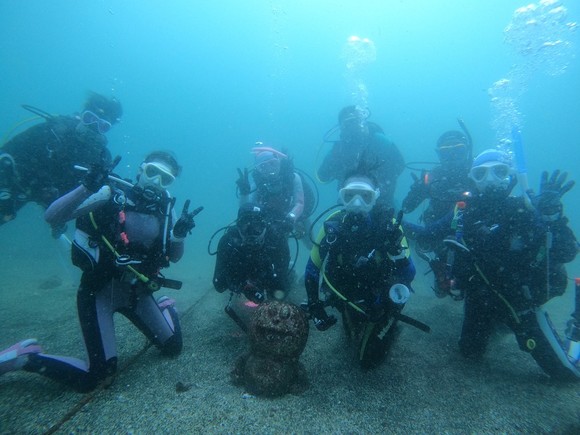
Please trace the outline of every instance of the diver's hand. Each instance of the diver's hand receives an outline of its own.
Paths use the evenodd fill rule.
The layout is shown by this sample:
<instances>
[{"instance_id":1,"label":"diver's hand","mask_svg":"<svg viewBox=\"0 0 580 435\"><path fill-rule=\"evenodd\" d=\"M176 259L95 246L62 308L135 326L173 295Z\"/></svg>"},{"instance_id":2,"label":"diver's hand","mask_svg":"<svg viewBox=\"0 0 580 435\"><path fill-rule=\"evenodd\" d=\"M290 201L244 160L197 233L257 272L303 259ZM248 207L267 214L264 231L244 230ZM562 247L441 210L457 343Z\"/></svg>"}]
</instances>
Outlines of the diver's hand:
<instances>
[{"instance_id":1,"label":"diver's hand","mask_svg":"<svg viewBox=\"0 0 580 435\"><path fill-rule=\"evenodd\" d=\"M332 315L329 316L326 312L323 305L321 301L317 301L308 305L308 310L310 317L313 321L316 328L321 331L325 331L335 324L338 320Z\"/></svg>"},{"instance_id":2,"label":"diver's hand","mask_svg":"<svg viewBox=\"0 0 580 435\"><path fill-rule=\"evenodd\" d=\"M554 221L559 219L562 215L563 207L561 200L562 196L574 187L575 182L571 180L566 183L567 173L560 173L560 170L555 170L549 178L547 170L543 172L541 178L539 195L535 196L532 195L532 202L545 221Z\"/></svg>"},{"instance_id":3,"label":"diver's hand","mask_svg":"<svg viewBox=\"0 0 580 435\"><path fill-rule=\"evenodd\" d=\"M288 213L285 217L281 222L280 226L283 232L287 233L291 233L294 229L295 224L296 220L296 216L292 213Z\"/></svg>"},{"instance_id":4,"label":"diver's hand","mask_svg":"<svg viewBox=\"0 0 580 435\"><path fill-rule=\"evenodd\" d=\"M81 183L88 190L93 193L98 191L109 182L109 177L113 169L117 166L121 159L121 156L117 156L108 164L103 164L102 162L96 163L91 163L87 169L80 166L75 166L76 169L86 170L86 172Z\"/></svg>"},{"instance_id":5,"label":"diver's hand","mask_svg":"<svg viewBox=\"0 0 580 435\"><path fill-rule=\"evenodd\" d=\"M94 193L100 190L104 185L108 184L110 172L110 168L99 163L90 164L81 182L84 187L90 192Z\"/></svg>"},{"instance_id":6,"label":"diver's hand","mask_svg":"<svg viewBox=\"0 0 580 435\"><path fill-rule=\"evenodd\" d=\"M429 196L427 186L424 181L426 175L426 171L422 171L420 179L413 171L411 175L413 182L408 193L404 199L402 204L402 208L405 213L410 213L416 209L420 204L425 199Z\"/></svg>"},{"instance_id":7,"label":"diver's hand","mask_svg":"<svg viewBox=\"0 0 580 435\"><path fill-rule=\"evenodd\" d=\"M240 168L237 168L237 169L239 176L238 180L236 182L240 195L249 195L251 191L249 180L248 169L246 168L245 167L243 173Z\"/></svg>"},{"instance_id":8,"label":"diver's hand","mask_svg":"<svg viewBox=\"0 0 580 435\"><path fill-rule=\"evenodd\" d=\"M65 233L66 233L68 227L67 227L66 223L56 223L51 226L51 234L54 239L58 239Z\"/></svg>"},{"instance_id":9,"label":"diver's hand","mask_svg":"<svg viewBox=\"0 0 580 435\"><path fill-rule=\"evenodd\" d=\"M242 289L243 294L245 295L247 299L257 304L264 302L266 296L264 292L252 282L248 280L244 285Z\"/></svg>"},{"instance_id":10,"label":"diver's hand","mask_svg":"<svg viewBox=\"0 0 580 435\"><path fill-rule=\"evenodd\" d=\"M195 223L194 218L197 214L203 210L203 207L199 207L192 212L188 212L190 200L186 200L180 217L173 227L173 236L179 239L185 238L187 234L191 234L191 230L195 227Z\"/></svg>"}]
</instances>

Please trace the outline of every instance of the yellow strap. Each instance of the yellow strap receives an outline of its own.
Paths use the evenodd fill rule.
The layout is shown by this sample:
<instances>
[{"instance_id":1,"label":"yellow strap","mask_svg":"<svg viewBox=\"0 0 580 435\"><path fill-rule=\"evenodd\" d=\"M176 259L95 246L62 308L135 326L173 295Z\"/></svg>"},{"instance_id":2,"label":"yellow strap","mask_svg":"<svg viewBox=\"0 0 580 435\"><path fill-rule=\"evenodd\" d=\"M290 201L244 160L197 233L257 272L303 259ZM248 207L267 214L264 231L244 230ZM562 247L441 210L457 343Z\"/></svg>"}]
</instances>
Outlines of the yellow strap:
<instances>
[{"instance_id":1,"label":"yellow strap","mask_svg":"<svg viewBox=\"0 0 580 435\"><path fill-rule=\"evenodd\" d=\"M323 272L323 278L328 287L342 300L346 302L350 306L357 311L365 315L366 315L366 312L361 308L352 302L350 301L343 295L331 284L326 275L327 274Z\"/></svg>"},{"instance_id":2,"label":"yellow strap","mask_svg":"<svg viewBox=\"0 0 580 435\"><path fill-rule=\"evenodd\" d=\"M493 287L476 262L473 263L477 271L484 281L488 286L504 303L507 307L511 314L517 324L521 323L520 319L518 315L512 306L506 298Z\"/></svg>"},{"instance_id":3,"label":"yellow strap","mask_svg":"<svg viewBox=\"0 0 580 435\"><path fill-rule=\"evenodd\" d=\"M0 142L0 148L4 146L9 140L14 132L15 131L22 125L29 122L37 120L41 118L40 116L34 116L20 121L13 126L2 138Z\"/></svg>"},{"instance_id":4,"label":"yellow strap","mask_svg":"<svg viewBox=\"0 0 580 435\"><path fill-rule=\"evenodd\" d=\"M124 266L129 270L141 281L147 284L150 280L146 275L142 274L138 271L131 265ZM102 233L101 235L101 239L113 254L114 254L115 258L119 258L120 254L116 251L114 247ZM98 230L98 226L94 217L93 212L89 212L89 216L92 224L95 230Z\"/></svg>"}]
</instances>

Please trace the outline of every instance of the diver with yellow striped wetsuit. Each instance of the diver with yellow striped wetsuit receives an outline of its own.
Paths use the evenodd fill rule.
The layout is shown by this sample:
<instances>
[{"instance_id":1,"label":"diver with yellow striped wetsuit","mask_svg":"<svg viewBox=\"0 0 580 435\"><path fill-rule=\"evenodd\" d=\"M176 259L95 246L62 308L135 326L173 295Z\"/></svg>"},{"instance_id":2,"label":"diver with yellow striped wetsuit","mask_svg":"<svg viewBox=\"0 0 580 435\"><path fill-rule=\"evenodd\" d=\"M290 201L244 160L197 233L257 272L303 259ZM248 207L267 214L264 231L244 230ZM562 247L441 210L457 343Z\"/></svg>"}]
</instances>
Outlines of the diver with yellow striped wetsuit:
<instances>
[{"instance_id":1,"label":"diver with yellow striped wetsuit","mask_svg":"<svg viewBox=\"0 0 580 435\"><path fill-rule=\"evenodd\" d=\"M312 250L305 272L305 284L308 300L308 312L317 329L324 331L336 323L336 317L327 314L325 307L332 306L340 312L346 333L355 344L358 360L362 368L372 368L382 361L394 338L398 320L404 320L426 330L426 326L401 314L403 308L410 295L410 286L415 274L415 268L410 258L408 246L400 226L400 218L393 219L393 209L386 213L383 207L374 207L380 193L376 182L367 176L352 175L347 177L340 192L340 200L344 208L332 214L327 218Z\"/></svg>"}]
</instances>

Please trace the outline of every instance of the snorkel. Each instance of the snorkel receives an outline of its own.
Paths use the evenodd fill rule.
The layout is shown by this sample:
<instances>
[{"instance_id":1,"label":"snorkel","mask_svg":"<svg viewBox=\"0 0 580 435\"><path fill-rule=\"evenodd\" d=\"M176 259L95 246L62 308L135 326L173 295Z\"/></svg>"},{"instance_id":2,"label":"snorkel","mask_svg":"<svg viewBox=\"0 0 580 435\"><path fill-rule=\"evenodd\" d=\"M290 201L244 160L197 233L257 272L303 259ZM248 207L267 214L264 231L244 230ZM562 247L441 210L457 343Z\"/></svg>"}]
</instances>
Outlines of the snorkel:
<instances>
[{"instance_id":1,"label":"snorkel","mask_svg":"<svg viewBox=\"0 0 580 435\"><path fill-rule=\"evenodd\" d=\"M515 159L515 163L517 174L517 180L521 187L526 206L529 210L533 208L529 194L529 188L525 158L523 148L523 143L520 129L514 125L511 132L512 136L513 151Z\"/></svg>"},{"instance_id":2,"label":"snorkel","mask_svg":"<svg viewBox=\"0 0 580 435\"><path fill-rule=\"evenodd\" d=\"M469 148L468 159L469 160L470 164L473 159L473 144L472 137L466 126L465 122L462 118L458 118L457 121L461 129L464 133L467 139Z\"/></svg>"}]
</instances>

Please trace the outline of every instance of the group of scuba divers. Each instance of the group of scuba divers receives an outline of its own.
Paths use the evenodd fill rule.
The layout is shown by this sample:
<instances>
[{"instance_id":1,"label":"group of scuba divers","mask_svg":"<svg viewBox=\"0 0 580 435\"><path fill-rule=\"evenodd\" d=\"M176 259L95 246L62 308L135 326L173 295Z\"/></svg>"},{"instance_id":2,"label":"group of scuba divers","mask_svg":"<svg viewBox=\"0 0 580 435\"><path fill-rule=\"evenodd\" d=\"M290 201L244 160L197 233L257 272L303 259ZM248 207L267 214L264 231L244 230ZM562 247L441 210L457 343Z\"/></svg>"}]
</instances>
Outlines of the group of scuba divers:
<instances>
[{"instance_id":1,"label":"group of scuba divers","mask_svg":"<svg viewBox=\"0 0 580 435\"><path fill-rule=\"evenodd\" d=\"M472 157L472 138L461 119L460 130L445 132L437 142L438 165L417 175L397 214L394 199L397 180L406 167L401 153L377 124L369 120L368 109L349 105L339 112L338 123L324 138L333 144L317 171L319 182L337 181L339 201L312 220L319 198L314 179L295 167L288 153L257 143L252 150L255 160L252 169L238 169L237 190L240 203L236 221L224 228L217 246L213 284L217 292L231 292L226 312L245 331L247 321L236 311L234 301L242 299L244 308L274 301L292 301L297 257L291 259L289 238L300 239L311 249L304 276L307 300L301 307L319 331L326 331L338 321L328 310L336 309L361 368L373 368L383 360L396 337L401 322L428 332L429 326L402 313L414 290L412 284L416 271L411 255L410 243L418 257L428 262L434 277L433 289L436 295L464 301L464 317L458 349L466 358L481 359L497 322L511 328L521 349L529 353L552 379L580 380L580 282L576 282L576 305L563 340L555 331L542 305L565 292L569 279L564 265L576 257L579 246L564 214L561 199L574 185L563 172L543 173L538 193L528 189L521 170L522 158L493 148ZM0 225L9 222L26 202L35 202L45 207L45 217L58 237L71 219L76 223L71 249L72 262L82 270L76 305L89 361L46 354L35 339L24 340L0 352L0 375L17 369L38 373L84 392L112 383L117 367L113 314L122 313L165 355L174 356L182 351L182 335L174 299L153 296L162 287L178 289L182 283L165 277L161 271L183 256L185 238L190 234L202 206L190 212L187 199L179 216L174 210L175 200L167 191L182 169L171 152L155 151L143 158L135 182L118 177L113 171L119 160L111 158L105 135L123 114L120 102L91 92L81 112L72 116L55 116L30 106L24 106L44 120L15 136L0 149ZM426 201L418 224L402 219ZM518 197L511 193L518 181L524 193ZM514 149L521 148L521 139L515 132ZM322 220L317 237L312 233Z\"/></svg>"}]
</instances>

